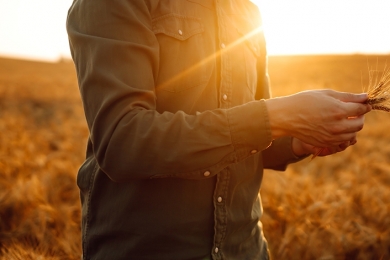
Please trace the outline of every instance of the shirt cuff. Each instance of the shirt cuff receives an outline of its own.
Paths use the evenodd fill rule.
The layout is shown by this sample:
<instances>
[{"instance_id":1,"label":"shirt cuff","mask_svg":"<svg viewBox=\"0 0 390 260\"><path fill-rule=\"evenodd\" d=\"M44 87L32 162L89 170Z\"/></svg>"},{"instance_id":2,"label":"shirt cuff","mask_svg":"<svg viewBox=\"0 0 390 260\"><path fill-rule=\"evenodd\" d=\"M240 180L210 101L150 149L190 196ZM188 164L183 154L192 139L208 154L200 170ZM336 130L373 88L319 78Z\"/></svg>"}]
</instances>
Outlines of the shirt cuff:
<instances>
[{"instance_id":1,"label":"shirt cuff","mask_svg":"<svg viewBox=\"0 0 390 260\"><path fill-rule=\"evenodd\" d=\"M298 156L293 152L292 145L292 137L288 136L286 137L279 138L273 141L271 146L264 150L262 154L263 160L264 168L282 171L286 169L288 164L294 163L299 161L307 157L309 155L302 156Z\"/></svg>"},{"instance_id":2,"label":"shirt cuff","mask_svg":"<svg viewBox=\"0 0 390 260\"><path fill-rule=\"evenodd\" d=\"M244 159L267 148L271 144L272 140L270 125L266 105L264 100L260 100L247 103L241 106L231 108L228 112L228 118L233 146L235 151L237 162Z\"/></svg>"}]
</instances>

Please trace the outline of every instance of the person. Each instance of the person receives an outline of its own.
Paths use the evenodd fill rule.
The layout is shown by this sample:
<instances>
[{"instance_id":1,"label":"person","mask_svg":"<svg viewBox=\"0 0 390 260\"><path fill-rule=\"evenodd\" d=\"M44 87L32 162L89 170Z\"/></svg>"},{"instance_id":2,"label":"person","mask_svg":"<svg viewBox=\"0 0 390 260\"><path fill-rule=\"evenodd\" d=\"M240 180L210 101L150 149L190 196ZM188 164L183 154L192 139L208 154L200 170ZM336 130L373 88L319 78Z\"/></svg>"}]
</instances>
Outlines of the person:
<instances>
[{"instance_id":1,"label":"person","mask_svg":"<svg viewBox=\"0 0 390 260\"><path fill-rule=\"evenodd\" d=\"M319 151L319 157L340 152L356 142L357 132L363 128L364 115L371 109L365 102L367 95L338 92L331 90L313 90L277 98L270 98L266 46L258 8L248 0L75 0L69 9L67 21L69 40L90 135L88 140L86 158L77 175L82 205L82 237L83 259L252 259L268 259L269 255L260 220L262 209L259 194L264 168L285 170L287 165Z\"/></svg>"}]
</instances>

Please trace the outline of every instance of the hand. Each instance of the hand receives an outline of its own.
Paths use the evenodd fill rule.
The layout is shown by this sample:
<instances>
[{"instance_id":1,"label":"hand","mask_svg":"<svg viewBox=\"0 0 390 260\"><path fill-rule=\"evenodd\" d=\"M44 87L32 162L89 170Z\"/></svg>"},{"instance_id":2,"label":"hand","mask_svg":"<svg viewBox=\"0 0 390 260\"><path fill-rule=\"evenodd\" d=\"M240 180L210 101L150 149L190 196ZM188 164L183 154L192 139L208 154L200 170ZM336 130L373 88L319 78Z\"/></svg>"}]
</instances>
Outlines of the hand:
<instances>
[{"instance_id":1,"label":"hand","mask_svg":"<svg viewBox=\"0 0 390 260\"><path fill-rule=\"evenodd\" d=\"M292 138L292 149L295 155L299 157L308 155L312 154L314 159L317 156L326 156L337 153L343 151L350 146L356 144L358 140L354 139L346 142L337 146L331 147L316 147L312 145L306 143L296 138Z\"/></svg>"},{"instance_id":2,"label":"hand","mask_svg":"<svg viewBox=\"0 0 390 260\"><path fill-rule=\"evenodd\" d=\"M293 136L307 144L321 148L327 147L333 151L339 146L356 139L356 133L363 128L364 122L364 114L371 110L371 106L363 103L367 100L367 94L356 94L333 91L334 90L312 90L298 93L294 95L266 100L272 136L276 138L284 136Z\"/></svg>"}]
</instances>

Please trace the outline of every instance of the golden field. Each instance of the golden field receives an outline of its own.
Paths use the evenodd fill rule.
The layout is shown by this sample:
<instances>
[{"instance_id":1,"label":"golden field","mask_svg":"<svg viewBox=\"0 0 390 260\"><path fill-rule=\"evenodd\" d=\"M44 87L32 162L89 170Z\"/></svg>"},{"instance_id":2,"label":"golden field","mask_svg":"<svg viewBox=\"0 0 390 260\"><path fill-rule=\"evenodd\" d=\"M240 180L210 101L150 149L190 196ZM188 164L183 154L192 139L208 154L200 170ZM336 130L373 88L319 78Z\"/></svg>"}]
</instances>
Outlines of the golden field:
<instances>
[{"instance_id":1,"label":"golden field","mask_svg":"<svg viewBox=\"0 0 390 260\"><path fill-rule=\"evenodd\" d=\"M4 59L0 60L0 259L80 259L80 205L76 178L77 170L83 160L88 133L80 99L73 64L68 61L49 63ZM323 158L307 159L289 167L286 172L266 171L261 192L264 209L263 224L265 234L268 240L275 260L390 259L390 153L390 114L374 111L367 114L365 128L358 134L358 143L341 153ZM367 63L382 69L390 56L372 56L354 55L350 56L312 56L270 57L269 64L272 87L274 96L288 95L302 90L327 88L358 93L367 82Z\"/></svg>"}]
</instances>

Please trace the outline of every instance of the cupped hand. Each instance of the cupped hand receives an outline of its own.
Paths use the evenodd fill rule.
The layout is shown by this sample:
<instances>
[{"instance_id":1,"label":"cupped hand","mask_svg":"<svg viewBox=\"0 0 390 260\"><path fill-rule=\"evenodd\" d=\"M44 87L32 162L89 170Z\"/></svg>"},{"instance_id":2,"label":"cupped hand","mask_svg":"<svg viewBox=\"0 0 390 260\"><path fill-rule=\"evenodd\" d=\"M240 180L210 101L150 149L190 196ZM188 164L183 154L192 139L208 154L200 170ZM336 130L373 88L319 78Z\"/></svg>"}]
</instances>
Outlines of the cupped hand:
<instances>
[{"instance_id":1,"label":"cupped hand","mask_svg":"<svg viewBox=\"0 0 390 260\"><path fill-rule=\"evenodd\" d=\"M316 147L312 145L306 143L296 138L293 138L292 143L292 149L295 155L299 157L304 156L311 155L309 154L313 155L312 159L313 158L317 156L326 156L341 152L348 148L348 147L353 145L357 143L357 140L355 139L350 140L343 143L337 146L329 147Z\"/></svg>"},{"instance_id":2,"label":"cupped hand","mask_svg":"<svg viewBox=\"0 0 390 260\"><path fill-rule=\"evenodd\" d=\"M342 148L337 148L352 140L356 140L356 134L363 128L364 122L364 114L371 110L371 106L363 103L367 100L367 94L356 94L341 92L330 90L312 90L302 92L289 96L266 100L272 135L275 139L282 136L292 136L314 147L325 148L322 154L330 153Z\"/></svg>"}]
</instances>

